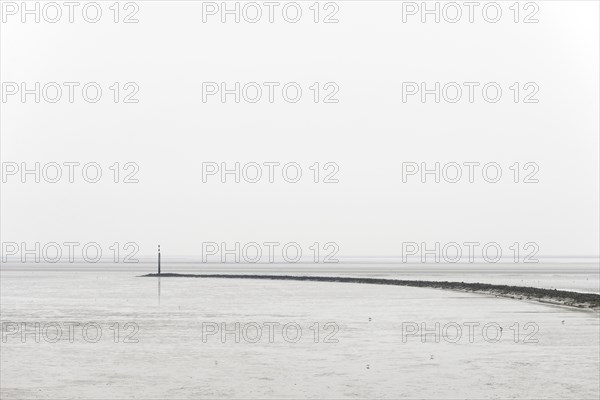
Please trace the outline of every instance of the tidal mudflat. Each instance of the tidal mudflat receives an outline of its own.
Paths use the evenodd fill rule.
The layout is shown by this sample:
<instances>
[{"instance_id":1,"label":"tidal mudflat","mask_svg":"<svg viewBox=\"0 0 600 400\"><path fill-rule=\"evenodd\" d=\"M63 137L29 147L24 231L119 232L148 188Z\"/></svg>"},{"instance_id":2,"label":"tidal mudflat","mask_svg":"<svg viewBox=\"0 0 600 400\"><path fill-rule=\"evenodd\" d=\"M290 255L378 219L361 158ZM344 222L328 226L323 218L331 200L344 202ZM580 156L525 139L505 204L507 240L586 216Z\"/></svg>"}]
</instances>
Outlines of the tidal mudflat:
<instances>
[{"instance_id":1,"label":"tidal mudflat","mask_svg":"<svg viewBox=\"0 0 600 400\"><path fill-rule=\"evenodd\" d=\"M428 288L327 282L218 279L141 278L131 272L1 271L1 309L3 328L1 390L2 399L39 398L123 399L194 398L548 398L596 399L599 395L599 314L593 311L478 294ZM36 342L36 322L41 326L40 341ZM11 323L25 324L22 333ZM56 340L59 328L63 334Z\"/></svg>"}]
</instances>

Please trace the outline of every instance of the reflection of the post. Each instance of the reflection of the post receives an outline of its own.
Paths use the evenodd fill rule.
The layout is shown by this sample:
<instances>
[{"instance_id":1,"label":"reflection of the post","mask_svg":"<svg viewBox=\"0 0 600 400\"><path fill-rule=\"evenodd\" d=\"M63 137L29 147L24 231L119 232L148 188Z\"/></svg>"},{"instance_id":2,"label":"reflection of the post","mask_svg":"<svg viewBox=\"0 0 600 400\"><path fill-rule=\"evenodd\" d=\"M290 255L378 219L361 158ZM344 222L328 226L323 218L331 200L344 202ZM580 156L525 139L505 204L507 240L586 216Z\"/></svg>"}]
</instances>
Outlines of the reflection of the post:
<instances>
[{"instance_id":1,"label":"reflection of the post","mask_svg":"<svg viewBox=\"0 0 600 400\"><path fill-rule=\"evenodd\" d=\"M158 303L160 306L161 290L161 281L159 276L158 278Z\"/></svg>"}]
</instances>

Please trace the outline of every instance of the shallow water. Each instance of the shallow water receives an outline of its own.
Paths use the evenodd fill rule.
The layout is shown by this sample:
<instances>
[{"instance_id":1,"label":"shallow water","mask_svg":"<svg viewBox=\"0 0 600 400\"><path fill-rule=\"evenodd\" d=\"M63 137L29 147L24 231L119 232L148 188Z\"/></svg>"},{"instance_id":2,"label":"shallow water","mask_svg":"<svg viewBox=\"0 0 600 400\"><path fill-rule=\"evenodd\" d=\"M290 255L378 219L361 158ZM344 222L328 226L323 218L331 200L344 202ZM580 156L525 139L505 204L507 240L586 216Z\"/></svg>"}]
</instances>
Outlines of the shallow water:
<instances>
[{"instance_id":1,"label":"shallow water","mask_svg":"<svg viewBox=\"0 0 600 400\"><path fill-rule=\"evenodd\" d=\"M9 329L8 322L24 322L30 333L37 322L49 328L37 344L34 333L24 335L24 343L19 332L3 336L2 351L1 398L14 398L320 398L599 398L599 319L597 313L504 298L432 289L336 283L168 278L141 278L130 272L96 272L18 271L1 272L1 310L3 327ZM64 329L67 322L79 322L70 340L65 330L60 341L51 343L56 331L49 323L55 322ZM94 328L85 337L80 327L93 321L102 328L102 336L96 343ZM239 343L232 332L221 338L221 322L234 333L236 322L240 323ZM434 330L440 322L440 332L423 336L421 330L408 336L407 331L413 327ZM119 327L118 343L115 343L115 322ZM494 323L503 328L498 339ZM472 335L468 333L468 322L474 323ZM220 331L209 336L208 330L216 327ZM462 327L462 336L457 336L455 326ZM257 325L263 335L256 341ZM515 336L515 323L519 324L519 336ZM484 336L483 325L492 324ZM297 338L296 323L303 331ZM140 329L127 340L136 325ZM271 338L268 323L273 327Z\"/></svg>"},{"instance_id":2,"label":"shallow water","mask_svg":"<svg viewBox=\"0 0 600 400\"><path fill-rule=\"evenodd\" d=\"M451 281L477 282L482 283L515 285L593 293L600 293L600 264L596 262L584 262L573 260L566 262L551 262L520 264L508 263L472 263L453 264L445 263L435 264L388 262L352 262L320 264L304 263L262 263L258 264L240 263L214 264L180 260L163 260L162 272L206 274L232 273L279 274L335 276L374 277L393 279ZM117 272L128 272L140 275L156 271L156 260L134 264L90 263L56 264L14 263L3 263L1 270L11 272L56 271L76 273L87 271L102 273L106 271Z\"/></svg>"}]
</instances>

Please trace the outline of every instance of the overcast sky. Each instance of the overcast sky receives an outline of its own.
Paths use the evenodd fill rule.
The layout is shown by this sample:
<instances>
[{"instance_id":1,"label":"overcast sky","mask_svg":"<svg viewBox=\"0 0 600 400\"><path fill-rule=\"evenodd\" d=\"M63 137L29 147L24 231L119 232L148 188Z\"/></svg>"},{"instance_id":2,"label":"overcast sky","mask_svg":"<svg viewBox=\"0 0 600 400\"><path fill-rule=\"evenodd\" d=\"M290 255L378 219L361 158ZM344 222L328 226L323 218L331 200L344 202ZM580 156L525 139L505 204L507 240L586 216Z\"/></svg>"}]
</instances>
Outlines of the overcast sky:
<instances>
[{"instance_id":1,"label":"overcast sky","mask_svg":"<svg viewBox=\"0 0 600 400\"><path fill-rule=\"evenodd\" d=\"M76 176L76 183L21 183L17 174L1 185L2 242L138 242L143 254L153 254L159 242L168 254L199 255L201 242L338 242L341 255L379 256L400 254L401 242L465 242L537 242L543 255L599 255L599 2L590 1L539 1L538 23L514 23L510 3L502 2L502 20L488 24L476 10L474 23L420 22L418 13L403 24L401 2L338 2L337 23L314 23L310 3L300 2L304 14L298 23L287 23L276 10L274 23L220 23L218 14L202 22L202 2L140 2L135 24L113 23L108 2L102 2L103 18L96 24L86 23L76 11L76 23L21 23L18 16L8 15L1 28L0 77L3 83L98 82L104 94L96 104L83 101L79 85L72 105L64 97L55 104L10 95L1 105L1 157L3 163L98 162L104 177L93 185ZM202 182L202 162L233 163L296 162L302 167L303 178L295 184L285 182L276 168L275 183L222 183L215 175ZM495 162L502 166L503 178L496 184L486 182L477 168L474 182L421 183L417 174L402 183L402 163ZM266 99L267 89L258 103L221 101L218 94L202 100L203 82L242 82L279 82L273 104ZM473 103L468 102L466 86L457 104L413 96L402 102L403 82L442 82L479 82ZM112 183L111 164L137 163L139 183ZM522 170L517 184L509 167L515 163L536 163L538 183L522 183L528 170ZM138 103L114 103L110 86L119 81L121 97L131 92L135 86L123 87L129 81L139 86ZM338 164L337 183L314 183L311 165L320 162L320 180L336 168L322 169L327 162ZM281 98L281 86L294 81L304 90L300 101L291 104ZM480 88L488 82L496 82L504 90L498 103L486 102ZM523 103L524 97L536 89L537 103ZM520 83L519 103L513 102L513 83ZM319 82L319 103L313 102L313 83ZM334 104L322 100L337 88ZM321 9L319 19L337 10ZM533 10L521 10L520 20ZM133 10L122 10L119 19Z\"/></svg>"}]
</instances>

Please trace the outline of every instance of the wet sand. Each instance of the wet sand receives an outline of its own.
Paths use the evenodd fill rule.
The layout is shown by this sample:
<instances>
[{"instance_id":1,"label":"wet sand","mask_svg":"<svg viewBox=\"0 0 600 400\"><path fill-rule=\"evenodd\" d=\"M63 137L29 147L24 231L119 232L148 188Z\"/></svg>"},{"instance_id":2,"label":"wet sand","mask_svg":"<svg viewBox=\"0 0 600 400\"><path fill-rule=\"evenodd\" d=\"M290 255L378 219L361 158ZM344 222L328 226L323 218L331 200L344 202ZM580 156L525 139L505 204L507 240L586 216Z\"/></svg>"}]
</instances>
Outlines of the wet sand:
<instances>
[{"instance_id":1,"label":"wet sand","mask_svg":"<svg viewBox=\"0 0 600 400\"><path fill-rule=\"evenodd\" d=\"M37 271L31 275L19 272L1 274L1 320L34 323L96 322L103 327L103 338L95 343L84 342L78 333L72 343L65 339L56 343L19 340L15 334L2 344L0 397L4 399L83 399L314 398L352 398L473 399L500 398L597 399L599 395L599 322L597 311L508 299L485 294L417 287L328 282L206 278L202 279L141 279L132 273L80 272L61 273ZM230 333L224 342L218 333L202 340L203 323L225 324L231 330L236 322L243 326L268 323L297 324L302 327L302 338L296 342L285 341L279 328L271 344L266 330L258 342L235 341ZM437 324L463 326L462 337L455 342L415 334L403 341L403 326L407 323L432 329ZM123 343L123 337L132 330L122 329L122 339L115 344L111 327L116 321L122 326L129 321L138 325L137 343ZM503 327L499 341L485 340L480 329L488 323ZM339 329L334 337L338 342L326 342L326 323L335 323ZM467 337L466 323L477 324L472 342ZM319 341L315 343L313 326L317 322L321 325ZM535 323L536 330L525 327Z\"/></svg>"}]
</instances>

